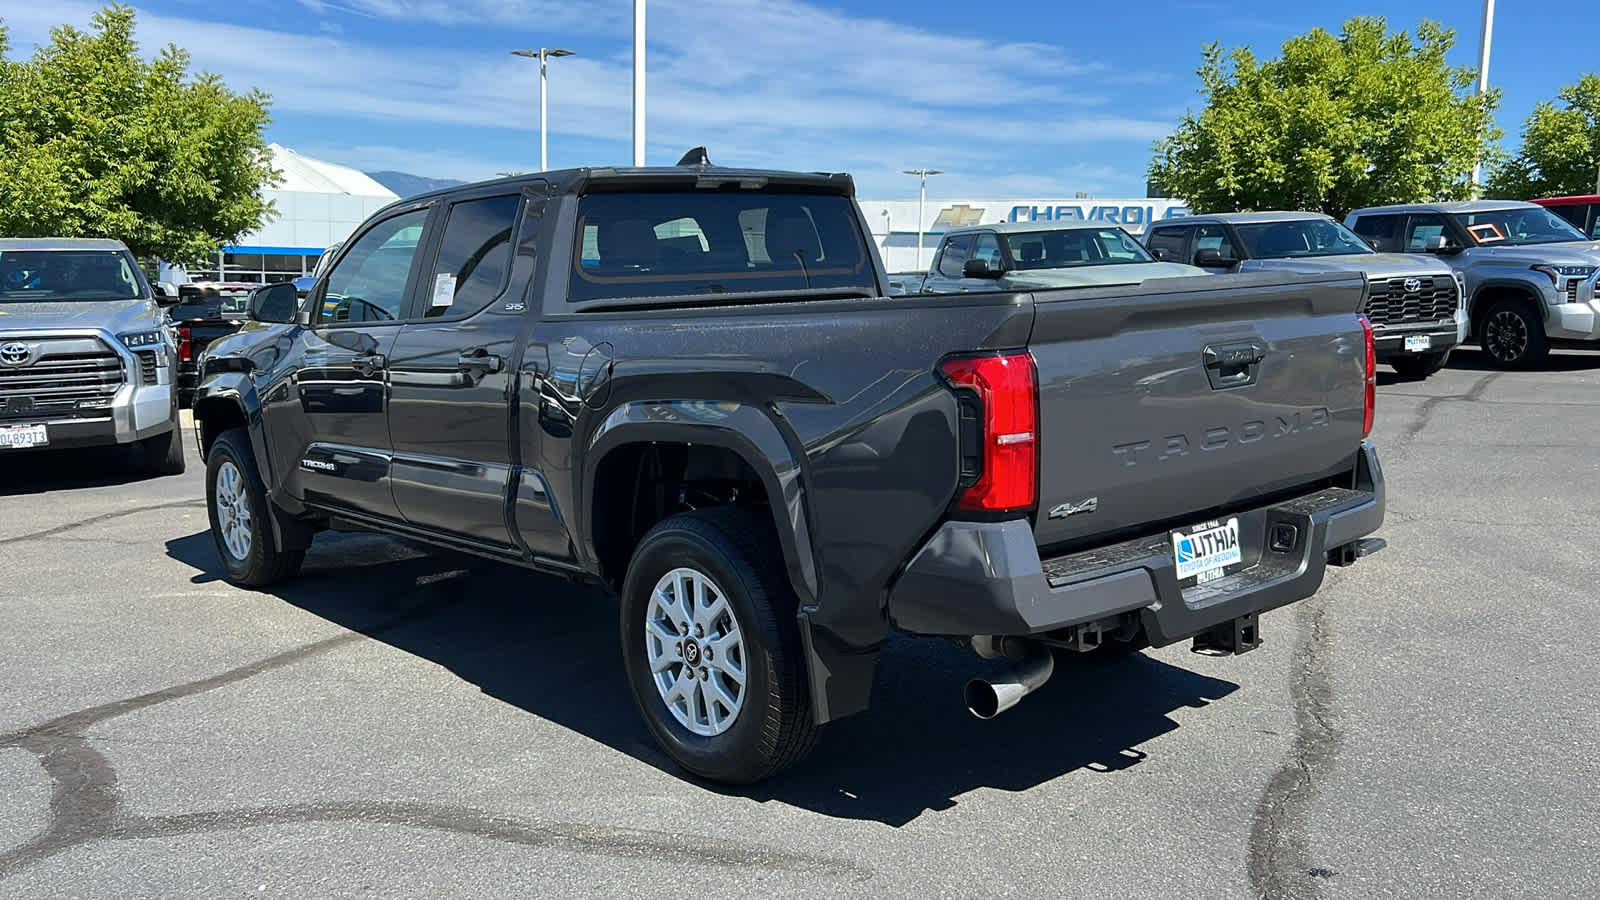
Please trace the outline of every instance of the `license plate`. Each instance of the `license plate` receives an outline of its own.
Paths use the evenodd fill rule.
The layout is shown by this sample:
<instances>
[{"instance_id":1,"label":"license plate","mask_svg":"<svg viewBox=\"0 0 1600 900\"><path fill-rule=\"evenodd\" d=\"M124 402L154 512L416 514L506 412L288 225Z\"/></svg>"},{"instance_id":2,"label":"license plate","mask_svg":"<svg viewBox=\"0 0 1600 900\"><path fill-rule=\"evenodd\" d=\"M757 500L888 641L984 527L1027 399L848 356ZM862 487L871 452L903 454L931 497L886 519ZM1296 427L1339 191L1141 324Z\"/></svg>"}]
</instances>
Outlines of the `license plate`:
<instances>
[{"instance_id":1,"label":"license plate","mask_svg":"<svg viewBox=\"0 0 1600 900\"><path fill-rule=\"evenodd\" d=\"M9 426L0 427L0 448L23 449L48 445L48 437L46 425L33 425Z\"/></svg>"},{"instance_id":2,"label":"license plate","mask_svg":"<svg viewBox=\"0 0 1600 900\"><path fill-rule=\"evenodd\" d=\"M1198 529L1189 533L1176 532L1171 535L1178 579L1197 578L1199 584L1218 576L1225 567L1242 561L1237 517L1218 525Z\"/></svg>"},{"instance_id":3,"label":"license plate","mask_svg":"<svg viewBox=\"0 0 1600 900\"><path fill-rule=\"evenodd\" d=\"M1431 349L1431 335L1417 335L1404 337L1404 349L1408 352L1421 352Z\"/></svg>"}]
</instances>

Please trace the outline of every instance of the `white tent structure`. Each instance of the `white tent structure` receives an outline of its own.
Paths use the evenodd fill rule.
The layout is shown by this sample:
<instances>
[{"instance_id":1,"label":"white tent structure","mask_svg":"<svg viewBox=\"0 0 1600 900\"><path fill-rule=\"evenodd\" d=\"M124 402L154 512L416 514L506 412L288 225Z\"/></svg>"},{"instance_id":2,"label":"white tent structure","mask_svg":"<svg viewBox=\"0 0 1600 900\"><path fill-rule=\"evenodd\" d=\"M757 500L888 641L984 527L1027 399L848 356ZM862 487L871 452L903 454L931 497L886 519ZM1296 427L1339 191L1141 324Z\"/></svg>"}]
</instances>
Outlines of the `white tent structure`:
<instances>
[{"instance_id":1,"label":"white tent structure","mask_svg":"<svg viewBox=\"0 0 1600 900\"><path fill-rule=\"evenodd\" d=\"M273 167L281 172L281 182L263 193L274 204L277 213L261 230L240 240L237 245L221 248L211 268L190 270L188 280L267 281L291 280L312 271L323 250L346 237L373 212L398 199L397 195L360 171L306 156L275 143L269 145ZM184 277L173 277L169 280L184 281Z\"/></svg>"}]
</instances>

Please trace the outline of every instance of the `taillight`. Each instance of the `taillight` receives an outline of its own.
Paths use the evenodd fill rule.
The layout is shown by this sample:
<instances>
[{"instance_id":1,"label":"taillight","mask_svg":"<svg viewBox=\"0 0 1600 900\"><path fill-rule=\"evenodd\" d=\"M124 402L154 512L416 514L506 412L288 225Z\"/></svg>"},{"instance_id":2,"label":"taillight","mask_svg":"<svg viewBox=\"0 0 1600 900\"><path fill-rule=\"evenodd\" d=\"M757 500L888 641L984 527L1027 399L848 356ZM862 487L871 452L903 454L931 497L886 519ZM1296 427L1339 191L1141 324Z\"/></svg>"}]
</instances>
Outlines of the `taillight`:
<instances>
[{"instance_id":1,"label":"taillight","mask_svg":"<svg viewBox=\"0 0 1600 900\"><path fill-rule=\"evenodd\" d=\"M959 390L961 397L961 423L962 489L956 504L960 510L999 513L1031 510L1036 504L1037 472L1037 381L1034 361L1029 353L1018 352L951 358L942 363L939 370Z\"/></svg>"},{"instance_id":2,"label":"taillight","mask_svg":"<svg viewBox=\"0 0 1600 900\"><path fill-rule=\"evenodd\" d=\"M181 326L177 329L179 338L177 349L177 353L179 361L184 362L188 362L192 360L191 328L187 326Z\"/></svg>"},{"instance_id":3,"label":"taillight","mask_svg":"<svg viewBox=\"0 0 1600 900\"><path fill-rule=\"evenodd\" d=\"M1376 386L1376 364L1374 332L1369 319L1363 314L1358 316L1364 332L1365 350L1365 379L1363 437L1370 435L1374 425Z\"/></svg>"}]
</instances>

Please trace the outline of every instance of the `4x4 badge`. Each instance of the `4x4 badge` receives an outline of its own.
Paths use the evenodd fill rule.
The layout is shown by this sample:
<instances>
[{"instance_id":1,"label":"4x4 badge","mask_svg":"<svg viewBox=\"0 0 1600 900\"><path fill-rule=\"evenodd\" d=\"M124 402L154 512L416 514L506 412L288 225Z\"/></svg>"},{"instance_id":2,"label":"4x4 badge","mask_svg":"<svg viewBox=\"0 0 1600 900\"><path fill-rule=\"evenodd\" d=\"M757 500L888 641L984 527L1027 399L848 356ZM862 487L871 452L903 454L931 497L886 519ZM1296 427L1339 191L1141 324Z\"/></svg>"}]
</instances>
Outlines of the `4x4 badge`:
<instances>
[{"instance_id":1,"label":"4x4 badge","mask_svg":"<svg viewBox=\"0 0 1600 900\"><path fill-rule=\"evenodd\" d=\"M1091 497L1076 503L1063 503L1051 509L1047 516L1051 519L1064 518L1075 515L1096 512L1098 507L1098 497Z\"/></svg>"}]
</instances>

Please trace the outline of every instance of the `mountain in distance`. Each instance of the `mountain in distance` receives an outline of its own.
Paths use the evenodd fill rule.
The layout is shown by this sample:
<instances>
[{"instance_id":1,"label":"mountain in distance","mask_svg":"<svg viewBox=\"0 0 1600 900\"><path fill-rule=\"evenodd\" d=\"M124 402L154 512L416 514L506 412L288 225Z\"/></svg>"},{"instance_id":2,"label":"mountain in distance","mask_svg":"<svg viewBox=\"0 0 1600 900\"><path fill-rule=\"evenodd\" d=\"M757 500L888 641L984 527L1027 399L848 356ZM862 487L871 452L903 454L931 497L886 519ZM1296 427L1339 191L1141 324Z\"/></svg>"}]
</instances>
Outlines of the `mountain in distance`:
<instances>
[{"instance_id":1,"label":"mountain in distance","mask_svg":"<svg viewBox=\"0 0 1600 900\"><path fill-rule=\"evenodd\" d=\"M432 178L392 171L365 172L371 178L400 197L404 198L434 190L467 183L457 179Z\"/></svg>"}]
</instances>

